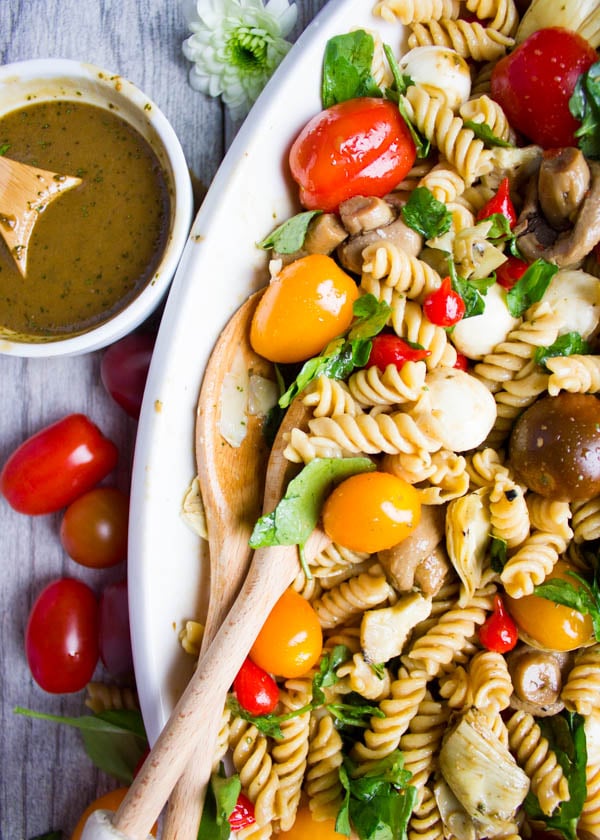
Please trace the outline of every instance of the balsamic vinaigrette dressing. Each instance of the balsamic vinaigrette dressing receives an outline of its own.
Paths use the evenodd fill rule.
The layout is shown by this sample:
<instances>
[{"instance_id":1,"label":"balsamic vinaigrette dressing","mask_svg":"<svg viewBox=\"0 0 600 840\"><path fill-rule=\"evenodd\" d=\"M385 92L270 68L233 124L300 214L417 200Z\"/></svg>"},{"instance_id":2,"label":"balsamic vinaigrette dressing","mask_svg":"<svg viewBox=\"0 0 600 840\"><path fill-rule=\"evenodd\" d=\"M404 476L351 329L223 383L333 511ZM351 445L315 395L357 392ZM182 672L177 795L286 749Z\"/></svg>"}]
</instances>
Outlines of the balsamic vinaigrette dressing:
<instances>
[{"instance_id":1,"label":"balsamic vinaigrette dressing","mask_svg":"<svg viewBox=\"0 0 600 840\"><path fill-rule=\"evenodd\" d=\"M26 279L20 274L4 240L0 237L0 333L18 333L40 341L83 332L105 321L135 298L153 277L169 235L170 201L167 182L157 157L147 141L120 116L93 105L65 100L32 104L0 118L0 151L13 159L48 170L81 178L83 183L58 197L37 220L30 243Z\"/></svg>"}]
</instances>

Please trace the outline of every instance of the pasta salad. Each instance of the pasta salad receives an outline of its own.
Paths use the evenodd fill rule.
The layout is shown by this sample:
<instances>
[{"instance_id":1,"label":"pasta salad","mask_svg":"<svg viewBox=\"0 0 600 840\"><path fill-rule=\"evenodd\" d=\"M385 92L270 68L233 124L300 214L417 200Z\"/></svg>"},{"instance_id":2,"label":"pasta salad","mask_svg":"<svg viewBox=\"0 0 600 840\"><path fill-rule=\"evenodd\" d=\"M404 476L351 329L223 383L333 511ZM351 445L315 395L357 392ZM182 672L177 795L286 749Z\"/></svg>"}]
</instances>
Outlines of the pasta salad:
<instances>
[{"instance_id":1,"label":"pasta salad","mask_svg":"<svg viewBox=\"0 0 600 840\"><path fill-rule=\"evenodd\" d=\"M354 835L360 838L519 838L553 830L565 838L600 837L600 752L598 748L600 685L600 594L596 555L600 531L600 366L596 343L600 317L600 143L593 116L600 114L598 13L561 29L548 25L535 0L523 17L513 0L381 0L374 7L373 29L349 31L327 42L323 67L323 110L302 130L288 154L302 209L259 244L271 253L270 279L255 313L250 336L254 350L278 366L281 388L276 413L298 399L311 409L309 426L292 430L285 453L303 479L286 493L286 517L268 514L255 525L251 546L295 542L300 546L297 578L265 625L227 699L215 761L216 808L242 838ZM305 513L325 463L335 481L315 519ZM323 533L325 547L313 556L306 549L306 519ZM378 16L398 25L398 43L384 43L377 30ZM231 757L233 775L221 769L226 753Z\"/></svg>"}]
</instances>

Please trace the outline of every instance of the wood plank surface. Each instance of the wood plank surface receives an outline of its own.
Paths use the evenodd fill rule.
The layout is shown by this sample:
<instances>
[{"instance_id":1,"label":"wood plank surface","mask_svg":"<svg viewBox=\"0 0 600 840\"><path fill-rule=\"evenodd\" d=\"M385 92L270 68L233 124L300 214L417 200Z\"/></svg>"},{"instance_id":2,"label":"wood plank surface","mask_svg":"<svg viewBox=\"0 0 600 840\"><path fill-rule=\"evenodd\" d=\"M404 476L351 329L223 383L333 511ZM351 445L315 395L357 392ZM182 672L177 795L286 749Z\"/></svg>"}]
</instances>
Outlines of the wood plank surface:
<instances>
[{"instance_id":1,"label":"wood plank surface","mask_svg":"<svg viewBox=\"0 0 600 840\"><path fill-rule=\"evenodd\" d=\"M31 518L17 513L0 498L0 839L5 840L28 840L51 830L61 830L68 839L86 804L116 785L115 780L96 770L84 751L79 733L72 728L14 715L15 705L60 715L85 714L85 691L70 695L53 695L43 692L32 680L24 654L24 632L33 601L48 582L65 575L87 581L99 594L105 584L125 576L125 566L101 572L82 568L66 557L59 540L60 514ZM0 46L2 64L33 58L59 57L83 60L127 77L153 99L170 119L182 143L188 164L199 187L198 196L211 181L237 126L229 121L219 101L211 100L192 90L187 81L189 66L181 51L181 44L188 33L179 0L0 0ZM0 356L0 464L23 439L70 412L87 413L120 448L119 464L111 480L127 491L137 425L106 395L99 373L101 351L74 358L42 360ZM297 0L299 15L292 41L327 0ZM108 679L100 666L94 678Z\"/></svg>"}]
</instances>

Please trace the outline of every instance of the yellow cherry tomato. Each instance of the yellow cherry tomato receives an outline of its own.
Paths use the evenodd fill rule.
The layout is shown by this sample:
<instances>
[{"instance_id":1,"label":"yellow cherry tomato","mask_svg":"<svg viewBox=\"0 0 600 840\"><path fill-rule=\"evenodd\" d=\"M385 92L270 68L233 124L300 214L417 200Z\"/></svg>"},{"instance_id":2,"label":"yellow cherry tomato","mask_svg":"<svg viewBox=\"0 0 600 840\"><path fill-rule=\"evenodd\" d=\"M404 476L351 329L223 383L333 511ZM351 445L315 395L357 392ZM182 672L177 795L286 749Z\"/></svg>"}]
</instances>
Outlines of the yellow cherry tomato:
<instances>
[{"instance_id":1,"label":"yellow cherry tomato","mask_svg":"<svg viewBox=\"0 0 600 840\"><path fill-rule=\"evenodd\" d=\"M534 646L557 651L570 651L589 644L593 641L593 629L591 617L568 607L556 603L537 595L533 594L519 599L505 597L506 606L516 623L523 640ZM561 578L577 586L577 581L568 573L571 568L565 561L559 561L547 579Z\"/></svg>"},{"instance_id":2,"label":"yellow cherry tomato","mask_svg":"<svg viewBox=\"0 0 600 840\"><path fill-rule=\"evenodd\" d=\"M74 830L70 840L80 840L87 820L93 811L104 809L114 812L116 812L128 791L128 787L122 787L108 792L94 801L85 809ZM157 833L157 825L155 824L151 831L154 837Z\"/></svg>"},{"instance_id":3,"label":"yellow cherry tomato","mask_svg":"<svg viewBox=\"0 0 600 840\"><path fill-rule=\"evenodd\" d=\"M294 824L288 831L281 832L277 837L286 840L347 840L346 836L335 831L335 819L330 819L319 821L314 820L308 806L304 805L299 808L297 812Z\"/></svg>"},{"instance_id":4,"label":"yellow cherry tomato","mask_svg":"<svg viewBox=\"0 0 600 840\"><path fill-rule=\"evenodd\" d=\"M413 486L397 476L382 471L375 471L355 475L341 482L333 491L325 502L322 513L323 526L326 533L333 541L355 551L372 553L392 547L410 535L419 523L421 507L418 493Z\"/></svg>"},{"instance_id":5,"label":"yellow cherry tomato","mask_svg":"<svg viewBox=\"0 0 600 840\"><path fill-rule=\"evenodd\" d=\"M326 255L314 254L299 259L284 267L266 289L256 309L251 325L250 338L252 346L258 354L275 363L290 363L299 362L319 354L331 340L345 332L351 324L353 317L353 303L360 296L355 281L336 264L333 259Z\"/></svg>"},{"instance_id":6,"label":"yellow cherry tomato","mask_svg":"<svg viewBox=\"0 0 600 840\"><path fill-rule=\"evenodd\" d=\"M287 589L273 608L249 653L253 662L268 672L280 677L291 678L303 675L318 661L322 650L322 630L317 616L311 605L293 589Z\"/></svg>"}]
</instances>

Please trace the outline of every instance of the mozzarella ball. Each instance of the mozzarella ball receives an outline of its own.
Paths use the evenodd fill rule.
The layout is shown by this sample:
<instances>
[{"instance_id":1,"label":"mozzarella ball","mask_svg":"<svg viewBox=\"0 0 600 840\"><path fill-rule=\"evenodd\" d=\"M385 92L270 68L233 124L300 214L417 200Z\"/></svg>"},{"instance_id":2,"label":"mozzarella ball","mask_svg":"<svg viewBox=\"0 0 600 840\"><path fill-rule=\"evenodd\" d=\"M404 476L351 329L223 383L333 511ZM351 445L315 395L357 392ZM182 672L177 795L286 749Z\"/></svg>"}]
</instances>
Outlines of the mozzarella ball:
<instances>
[{"instance_id":1,"label":"mozzarella ball","mask_svg":"<svg viewBox=\"0 0 600 840\"><path fill-rule=\"evenodd\" d=\"M577 332L585 339L590 337L597 330L600 319L600 280L592 275L580 270L559 270L553 278L544 295L542 301L549 302L552 307L561 317L561 324L560 333Z\"/></svg>"},{"instance_id":2,"label":"mozzarella ball","mask_svg":"<svg viewBox=\"0 0 600 840\"><path fill-rule=\"evenodd\" d=\"M442 93L449 107L456 111L469 97L471 89L471 76L467 62L455 50L439 46L429 45L412 48L399 62L399 67L402 73L411 77L414 82L423 85L430 92Z\"/></svg>"},{"instance_id":3,"label":"mozzarella ball","mask_svg":"<svg viewBox=\"0 0 600 840\"><path fill-rule=\"evenodd\" d=\"M451 335L451 340L457 350L472 360L480 360L486 355L492 352L497 345L505 340L510 332L518 326L519 320L511 315L508 309L506 301L506 290L496 283L489 288L485 298L485 309L483 313L469 318L463 319L456 324Z\"/></svg>"}]
</instances>

